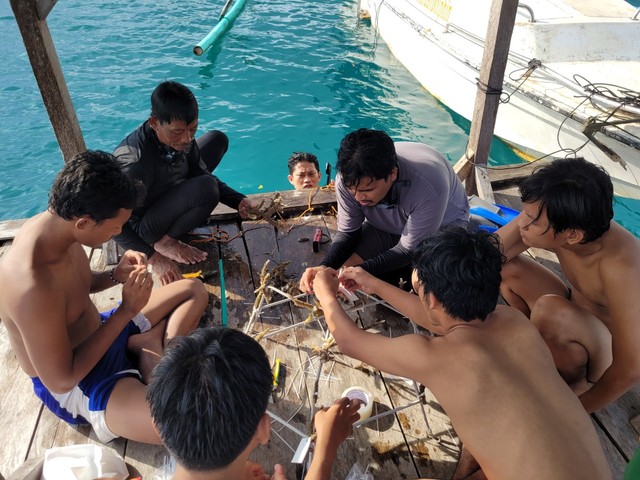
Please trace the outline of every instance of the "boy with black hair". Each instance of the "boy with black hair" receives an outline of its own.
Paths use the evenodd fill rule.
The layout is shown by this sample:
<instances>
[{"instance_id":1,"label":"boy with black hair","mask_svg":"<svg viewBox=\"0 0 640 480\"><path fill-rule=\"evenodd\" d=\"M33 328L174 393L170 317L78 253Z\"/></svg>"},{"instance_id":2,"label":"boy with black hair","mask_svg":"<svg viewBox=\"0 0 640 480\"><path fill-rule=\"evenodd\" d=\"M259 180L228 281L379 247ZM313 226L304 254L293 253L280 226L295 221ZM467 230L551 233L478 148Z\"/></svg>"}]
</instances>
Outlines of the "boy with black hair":
<instances>
[{"instance_id":1,"label":"boy with black hair","mask_svg":"<svg viewBox=\"0 0 640 480\"><path fill-rule=\"evenodd\" d=\"M485 475L493 480L562 479L610 479L611 475L597 435L590 419L575 396L556 372L551 355L535 327L516 308L497 306L502 258L496 239L483 232L471 233L459 227L444 230L420 242L414 257L413 287L418 295L411 294L379 280L359 267L347 267L340 276L332 268L318 272L314 283L316 295L321 304L328 326L342 352L381 370L418 381L432 392L447 413L462 443L476 459ZM344 311L336 296L340 280L349 289L358 288L382 298L409 318L437 335L433 337L416 334L392 338L360 330ZM480 472L471 472L461 462L454 478L479 478Z\"/></svg>"},{"instance_id":2,"label":"boy with black hair","mask_svg":"<svg viewBox=\"0 0 640 480\"><path fill-rule=\"evenodd\" d=\"M176 336L187 334L195 328L207 304L208 294L199 280L183 280L152 291L153 282L144 253L128 251L116 267L106 272L92 272L84 247L96 248L119 232L137 203L140 188L124 174L113 156L105 152L87 151L69 161L56 178L50 192L48 210L28 220L17 234L11 248L0 260L0 315L21 368L32 378L35 393L54 414L71 424L91 424L100 441L107 442L119 436L147 443L161 443L151 421L144 382L162 353L164 342ZM99 314L89 295L122 283L122 303L110 312ZM137 356L137 366L130 360L131 354Z\"/></svg>"},{"instance_id":3,"label":"boy with black hair","mask_svg":"<svg viewBox=\"0 0 640 480\"><path fill-rule=\"evenodd\" d=\"M314 276L319 269L358 265L378 277L410 266L412 251L423 238L435 232L443 225L466 225L469 219L469 206L464 187L446 158L432 147L421 143L409 142L394 142L385 132L363 128L347 134L341 142L337 161L336 194L338 206L338 232L320 266L306 269L300 281L300 290L312 294Z\"/></svg>"},{"instance_id":4,"label":"boy with black hair","mask_svg":"<svg viewBox=\"0 0 640 480\"><path fill-rule=\"evenodd\" d=\"M301 190L314 188L318 187L321 178L321 174L317 157L313 154L305 152L295 152L288 158L288 167L289 173L288 178L289 182L293 185L296 190Z\"/></svg>"},{"instance_id":5,"label":"boy with black hair","mask_svg":"<svg viewBox=\"0 0 640 480\"><path fill-rule=\"evenodd\" d=\"M191 230L204 224L212 211L219 202L237 209L242 217L246 219L246 209L249 204L246 196L236 191L211 174L227 151L229 142L228 138L222 131L212 130L195 139L195 135L198 125L198 104L193 92L179 82L165 81L157 86L151 96L151 113L149 119L123 140L114 152L129 177L140 181L145 185L146 194L141 205L134 209L132 216L115 239L124 249L132 249L145 254L164 285L182 278L175 263L191 264L203 261L207 256L206 252L179 241Z\"/></svg>"},{"instance_id":6,"label":"boy with black hair","mask_svg":"<svg viewBox=\"0 0 640 480\"><path fill-rule=\"evenodd\" d=\"M580 158L555 160L520 183L523 211L515 220L498 230L507 261L503 268L502 294L509 304L524 312L538 328L550 349L559 372L579 396L584 408L590 413L614 401L640 380L640 322L638 318L640 302L636 287L640 284L640 241L613 220L613 187L609 176L603 169ZM570 285L570 289L551 271L522 254L529 246L549 250L556 254L562 271Z\"/></svg>"},{"instance_id":7,"label":"boy with black hair","mask_svg":"<svg viewBox=\"0 0 640 480\"><path fill-rule=\"evenodd\" d=\"M211 327L198 330L186 337L173 339L165 355L154 371L147 395L155 425L169 452L175 457L177 465L174 480L217 479L230 480L266 477L261 466L248 462L249 453L258 445L267 443L270 435L271 420L266 411L272 388L272 376L268 358L259 343L240 331L222 327ZM319 410L315 418L317 437L313 461L305 480L329 480L338 445L350 434L352 424L358 420L359 402L341 398L329 410ZM277 464L271 480L284 480L284 469Z\"/></svg>"}]
</instances>

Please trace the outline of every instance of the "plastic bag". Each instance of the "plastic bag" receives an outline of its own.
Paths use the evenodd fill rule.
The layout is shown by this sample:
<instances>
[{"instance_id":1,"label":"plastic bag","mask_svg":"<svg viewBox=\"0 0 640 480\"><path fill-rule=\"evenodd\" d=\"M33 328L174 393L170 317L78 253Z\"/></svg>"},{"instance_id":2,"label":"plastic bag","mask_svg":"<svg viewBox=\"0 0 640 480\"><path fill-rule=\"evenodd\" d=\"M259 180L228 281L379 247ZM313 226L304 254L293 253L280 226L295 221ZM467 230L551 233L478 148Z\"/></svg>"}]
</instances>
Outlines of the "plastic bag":
<instances>
[{"instance_id":1,"label":"plastic bag","mask_svg":"<svg viewBox=\"0 0 640 480\"><path fill-rule=\"evenodd\" d=\"M372 474L368 473L368 468L365 470L357 461L352 467L347 476L344 480L375 480Z\"/></svg>"},{"instance_id":2,"label":"plastic bag","mask_svg":"<svg viewBox=\"0 0 640 480\"><path fill-rule=\"evenodd\" d=\"M128 471L124 460L112 451L102 446L87 444L83 445L73 445L49 449L45 453L42 479L47 480L92 480L103 479L124 480L128 478Z\"/></svg>"}]
</instances>

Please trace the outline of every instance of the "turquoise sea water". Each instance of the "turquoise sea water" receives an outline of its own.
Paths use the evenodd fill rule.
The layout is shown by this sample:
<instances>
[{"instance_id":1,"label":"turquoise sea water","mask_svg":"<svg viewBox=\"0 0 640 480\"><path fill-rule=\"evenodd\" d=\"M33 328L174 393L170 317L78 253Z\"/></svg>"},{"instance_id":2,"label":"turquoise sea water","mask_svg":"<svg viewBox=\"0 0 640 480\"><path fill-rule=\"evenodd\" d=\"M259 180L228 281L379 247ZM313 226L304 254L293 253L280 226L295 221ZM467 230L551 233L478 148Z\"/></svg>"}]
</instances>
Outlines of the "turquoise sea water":
<instances>
[{"instance_id":1,"label":"turquoise sea water","mask_svg":"<svg viewBox=\"0 0 640 480\"><path fill-rule=\"evenodd\" d=\"M293 150L306 150L317 154L322 164L334 163L338 144L346 133L362 126L387 130L394 139L420 141L433 145L455 163L463 153L470 125L431 97L390 53L368 24L356 21L356 1L327 2L294 0L250 0L223 41L200 57L193 56L192 47L211 29L224 2L135 1L125 0L89 0L81 2L58 2L47 20L88 148L110 151L148 116L150 91L163 79L177 80L192 88L200 103L200 133L215 128L225 131L231 139L230 149L215 174L243 193L288 189L286 160ZM0 150L0 220L30 216L45 208L51 182L63 163L8 1L0 0ZM616 219L638 234L640 229L640 201L616 201ZM494 142L491 163L517 163L519 159L500 142Z\"/></svg>"}]
</instances>

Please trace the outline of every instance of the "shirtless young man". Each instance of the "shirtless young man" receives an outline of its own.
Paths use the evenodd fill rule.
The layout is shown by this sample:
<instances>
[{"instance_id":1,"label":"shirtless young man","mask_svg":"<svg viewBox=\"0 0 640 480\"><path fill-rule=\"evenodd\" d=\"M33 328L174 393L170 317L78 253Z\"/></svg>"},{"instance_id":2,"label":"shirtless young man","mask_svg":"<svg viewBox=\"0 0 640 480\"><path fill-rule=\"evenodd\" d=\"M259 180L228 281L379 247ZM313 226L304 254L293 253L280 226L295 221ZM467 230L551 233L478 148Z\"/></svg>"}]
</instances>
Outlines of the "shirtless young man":
<instances>
[{"instance_id":1,"label":"shirtless young man","mask_svg":"<svg viewBox=\"0 0 640 480\"><path fill-rule=\"evenodd\" d=\"M611 479L611 473L592 422L575 396L557 373L548 349L534 326L518 310L505 306L496 307L500 284L501 256L496 239L483 232L471 233L458 227L439 232L420 243L415 252L413 287L418 295L406 292L377 279L358 267L346 268L339 277L348 289L358 288L381 297L413 321L439 335L434 337L415 334L391 338L361 330L345 312L336 297L339 279L336 270L326 269L315 275L314 289L323 309L329 328L342 352L386 372L417 380L433 393L449 416L461 441L478 462L485 476L493 480L534 479L563 480ZM462 476L458 470L455 478L485 478L477 476Z\"/></svg>"},{"instance_id":2,"label":"shirtless young man","mask_svg":"<svg viewBox=\"0 0 640 480\"><path fill-rule=\"evenodd\" d=\"M101 441L107 442L119 436L147 443L161 443L153 427L142 378L148 378L168 339L187 334L195 328L207 304L207 293L199 280L182 280L152 291L153 281L143 254L129 250L115 268L108 272L92 272L83 246L96 247L121 231L138 199L138 186L123 173L115 158L105 152L85 151L66 164L55 180L49 196L49 209L26 222L17 235L10 250L0 260L0 314L21 368L32 378L36 394L58 417L72 424L90 423ZM112 287L122 282L122 303L109 314L99 314L88 294ZM139 370L128 359L127 352L139 355Z\"/></svg>"},{"instance_id":3,"label":"shirtless young man","mask_svg":"<svg viewBox=\"0 0 640 480\"><path fill-rule=\"evenodd\" d=\"M557 160L537 171L520 185L524 211L514 220L498 231L507 261L503 267L502 294L509 304L525 312L538 328L550 349L560 374L579 396L584 408L590 413L614 401L640 380L640 296L636 293L640 280L640 241L612 220L613 215L612 202L613 188L608 173L583 159ZM530 246L552 251L557 255L561 269L572 287L570 291L553 272L522 254Z\"/></svg>"}]
</instances>

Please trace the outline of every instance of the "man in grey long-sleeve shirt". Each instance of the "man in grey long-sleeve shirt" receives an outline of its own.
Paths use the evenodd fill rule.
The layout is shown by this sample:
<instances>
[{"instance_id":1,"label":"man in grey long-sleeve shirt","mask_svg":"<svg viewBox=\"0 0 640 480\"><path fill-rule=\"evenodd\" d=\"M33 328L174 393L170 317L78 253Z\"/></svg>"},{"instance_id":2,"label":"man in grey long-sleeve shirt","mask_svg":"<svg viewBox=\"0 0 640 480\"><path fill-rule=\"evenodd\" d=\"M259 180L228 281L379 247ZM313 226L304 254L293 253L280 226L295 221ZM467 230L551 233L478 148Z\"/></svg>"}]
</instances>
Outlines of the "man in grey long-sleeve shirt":
<instances>
[{"instance_id":1,"label":"man in grey long-sleeve shirt","mask_svg":"<svg viewBox=\"0 0 640 480\"><path fill-rule=\"evenodd\" d=\"M384 131L361 129L347 135L340 144L337 164L336 193L338 205L338 233L320 266L308 268L301 278L300 289L311 294L313 279L318 269L358 265L377 276L397 270L410 264L412 249L423 239L439 230L441 226L453 224L464 225L469 221L469 205L463 185L444 156L430 146L421 143L405 142L394 143Z\"/></svg>"}]
</instances>

